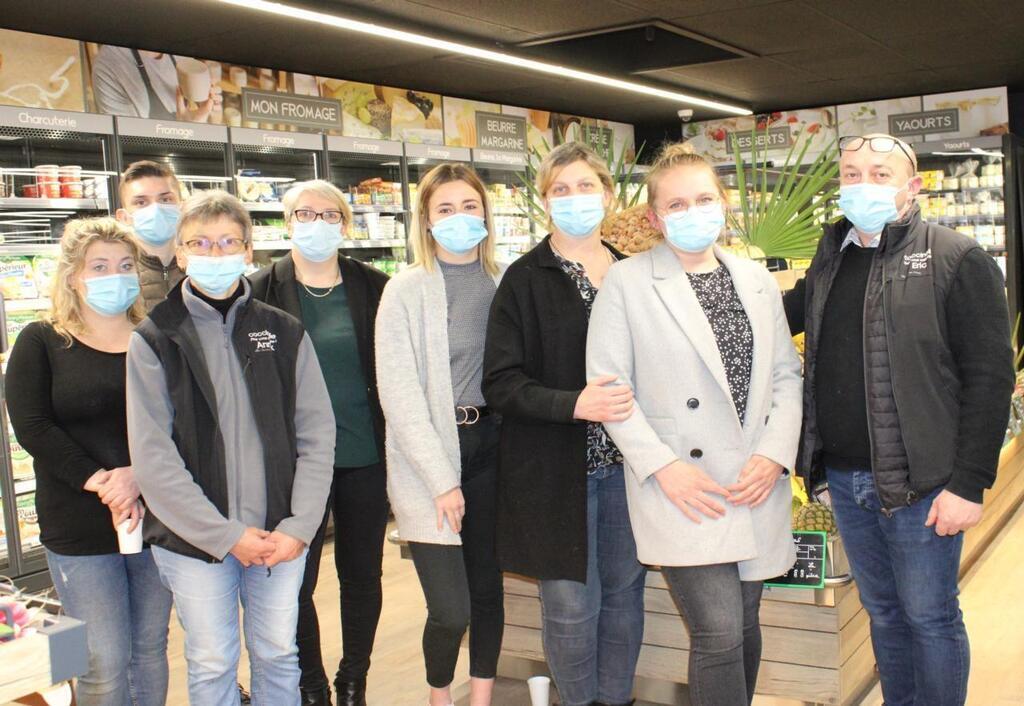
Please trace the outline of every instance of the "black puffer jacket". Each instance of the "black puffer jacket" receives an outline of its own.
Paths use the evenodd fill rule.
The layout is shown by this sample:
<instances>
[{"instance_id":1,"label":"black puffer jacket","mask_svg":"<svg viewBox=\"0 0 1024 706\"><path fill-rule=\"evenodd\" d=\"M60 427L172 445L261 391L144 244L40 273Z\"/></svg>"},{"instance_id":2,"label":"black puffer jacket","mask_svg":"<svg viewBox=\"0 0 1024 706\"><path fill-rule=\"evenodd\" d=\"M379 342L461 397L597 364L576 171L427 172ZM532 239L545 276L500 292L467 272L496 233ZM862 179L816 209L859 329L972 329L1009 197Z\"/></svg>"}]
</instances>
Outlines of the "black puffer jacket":
<instances>
[{"instance_id":1,"label":"black puffer jacket","mask_svg":"<svg viewBox=\"0 0 1024 706\"><path fill-rule=\"evenodd\" d=\"M906 506L940 486L977 503L994 479L1014 381L1008 314L1002 276L994 261L975 241L945 227L924 222L916 205L904 219L886 226L869 276L864 305L864 360L872 466L882 506L888 511ZM818 343L825 306L841 260L841 245L852 225L845 219L827 227L806 277L784 298L792 332L806 332L804 422L798 469L806 478L821 471L815 388Z\"/></svg>"}]
</instances>

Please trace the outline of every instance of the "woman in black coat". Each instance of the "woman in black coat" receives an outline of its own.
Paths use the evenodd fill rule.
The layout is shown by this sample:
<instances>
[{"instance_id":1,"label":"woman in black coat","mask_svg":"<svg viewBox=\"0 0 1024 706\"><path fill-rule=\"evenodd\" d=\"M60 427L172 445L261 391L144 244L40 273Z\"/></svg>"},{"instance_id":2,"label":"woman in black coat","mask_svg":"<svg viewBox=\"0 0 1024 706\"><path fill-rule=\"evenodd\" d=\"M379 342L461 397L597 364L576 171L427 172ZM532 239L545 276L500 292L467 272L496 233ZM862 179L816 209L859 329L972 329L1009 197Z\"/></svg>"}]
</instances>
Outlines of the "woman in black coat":
<instances>
[{"instance_id":1,"label":"woman in black coat","mask_svg":"<svg viewBox=\"0 0 1024 706\"><path fill-rule=\"evenodd\" d=\"M626 504L622 457L600 423L625 419L632 412L631 388L610 378L586 381L585 350L591 304L609 267L622 256L600 240L600 223L612 200L613 181L604 162L591 149L573 142L554 149L539 167L537 181L553 225L552 234L509 267L499 287L491 309L485 353L483 391L487 404L503 415L499 457L498 555L502 570L540 579L545 654L564 706L631 703L633 676L642 638L644 569L638 562Z\"/></svg>"},{"instance_id":2,"label":"woman in black coat","mask_svg":"<svg viewBox=\"0 0 1024 706\"><path fill-rule=\"evenodd\" d=\"M384 457L384 423L377 392L374 357L374 324L381 293L389 278L382 272L341 254L338 249L353 218L343 193L326 181L312 181L294 185L282 200L293 246L292 252L250 278L254 297L300 318L311 338L329 390L336 422L335 474L327 510L335 515L335 562L340 584L343 655L334 681L340 706L365 706L366 677L382 604L381 580L384 537L388 511ZM328 514L309 548L303 585L300 590L297 637L303 705L324 706L331 704L331 689L323 666L317 613L313 602Z\"/></svg>"}]
</instances>

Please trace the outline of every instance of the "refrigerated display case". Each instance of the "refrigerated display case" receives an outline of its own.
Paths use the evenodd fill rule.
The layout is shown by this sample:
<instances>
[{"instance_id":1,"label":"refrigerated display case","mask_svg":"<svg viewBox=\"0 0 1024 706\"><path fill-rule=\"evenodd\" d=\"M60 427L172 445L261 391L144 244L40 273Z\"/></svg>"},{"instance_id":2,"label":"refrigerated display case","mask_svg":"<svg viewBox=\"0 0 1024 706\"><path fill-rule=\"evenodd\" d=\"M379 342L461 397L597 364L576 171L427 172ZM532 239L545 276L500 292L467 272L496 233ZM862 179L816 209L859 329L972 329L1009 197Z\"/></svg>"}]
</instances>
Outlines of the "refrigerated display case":
<instances>
[{"instance_id":1,"label":"refrigerated display case","mask_svg":"<svg viewBox=\"0 0 1024 706\"><path fill-rule=\"evenodd\" d=\"M295 183L323 177L324 137L318 134L283 132L244 128L231 128L230 133L235 191L252 215L254 226L254 247L261 250L285 250L289 248L281 200L285 192Z\"/></svg>"},{"instance_id":2,"label":"refrigerated display case","mask_svg":"<svg viewBox=\"0 0 1024 706\"><path fill-rule=\"evenodd\" d=\"M50 281L55 270L60 238L67 220L78 217L104 215L112 213L117 160L113 119L108 116L0 106L0 318L3 324L3 345L13 341L19 331L49 306ZM3 515L3 536L0 540L0 572L21 584L42 587L50 582L40 544L34 506L35 483L31 460L17 442L8 425L3 390L3 371L0 367L0 505Z\"/></svg>"},{"instance_id":3,"label":"refrigerated display case","mask_svg":"<svg viewBox=\"0 0 1024 706\"><path fill-rule=\"evenodd\" d=\"M216 188L231 190L233 186L228 175L232 173L227 128L222 126L124 117L117 117L116 122L119 146L119 172L135 161L148 160L166 164L173 169L182 187L182 197L187 198L193 191ZM120 206L119 196L115 191L113 195Z\"/></svg>"},{"instance_id":4,"label":"refrigerated display case","mask_svg":"<svg viewBox=\"0 0 1024 706\"><path fill-rule=\"evenodd\" d=\"M473 149L472 154L473 166L487 187L496 240L496 248L499 258L506 260L515 259L532 248L536 241L534 229L525 209L525 200L528 196L523 183L526 178L527 157L526 153L481 149Z\"/></svg>"},{"instance_id":5,"label":"refrigerated display case","mask_svg":"<svg viewBox=\"0 0 1024 706\"><path fill-rule=\"evenodd\" d=\"M1022 185L1019 161L1022 151L1019 139L1011 135L955 139L914 144L924 185L918 197L923 219L947 226L973 238L993 256L1006 276L1008 298L1012 320L1022 311L1021 290L1021 227L1019 204Z\"/></svg>"},{"instance_id":6,"label":"refrigerated display case","mask_svg":"<svg viewBox=\"0 0 1024 706\"><path fill-rule=\"evenodd\" d=\"M327 140L329 180L345 193L353 212L353 223L343 247L350 256L371 262L381 270L393 274L399 262L404 261L411 213L404 177L405 171L404 149L401 142L349 137L329 136Z\"/></svg>"}]
</instances>

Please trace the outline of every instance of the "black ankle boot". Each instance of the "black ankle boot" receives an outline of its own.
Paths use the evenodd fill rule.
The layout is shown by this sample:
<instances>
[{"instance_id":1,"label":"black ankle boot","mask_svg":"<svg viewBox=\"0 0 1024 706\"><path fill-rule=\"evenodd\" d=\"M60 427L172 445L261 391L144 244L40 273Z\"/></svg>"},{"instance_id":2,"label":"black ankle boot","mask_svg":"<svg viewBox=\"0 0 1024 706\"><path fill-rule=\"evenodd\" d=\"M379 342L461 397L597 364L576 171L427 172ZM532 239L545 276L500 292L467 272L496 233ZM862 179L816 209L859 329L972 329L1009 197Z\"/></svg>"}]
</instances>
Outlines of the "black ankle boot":
<instances>
[{"instance_id":1,"label":"black ankle boot","mask_svg":"<svg viewBox=\"0 0 1024 706\"><path fill-rule=\"evenodd\" d=\"M307 689L300 686L301 702L302 706L332 706L331 691L329 686L317 687L319 688Z\"/></svg>"},{"instance_id":2,"label":"black ankle boot","mask_svg":"<svg viewBox=\"0 0 1024 706\"><path fill-rule=\"evenodd\" d=\"M366 681L365 679L351 682L335 682L338 701L338 706L366 706L365 692L366 690Z\"/></svg>"}]
</instances>

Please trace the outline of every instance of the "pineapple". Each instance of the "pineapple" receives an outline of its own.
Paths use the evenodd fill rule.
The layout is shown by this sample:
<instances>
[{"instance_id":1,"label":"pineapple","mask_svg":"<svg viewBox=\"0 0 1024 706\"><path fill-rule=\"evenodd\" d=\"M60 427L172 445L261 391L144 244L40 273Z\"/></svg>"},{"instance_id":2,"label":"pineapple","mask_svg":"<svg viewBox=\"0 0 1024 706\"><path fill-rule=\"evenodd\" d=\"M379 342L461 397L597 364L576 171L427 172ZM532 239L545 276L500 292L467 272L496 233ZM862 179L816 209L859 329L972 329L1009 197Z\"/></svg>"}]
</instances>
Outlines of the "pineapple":
<instances>
[{"instance_id":1,"label":"pineapple","mask_svg":"<svg viewBox=\"0 0 1024 706\"><path fill-rule=\"evenodd\" d=\"M796 513L793 520L793 529L797 531L822 531L831 536L837 533L834 515L830 509L820 503L811 501L805 504Z\"/></svg>"},{"instance_id":2,"label":"pineapple","mask_svg":"<svg viewBox=\"0 0 1024 706\"><path fill-rule=\"evenodd\" d=\"M603 222L601 231L603 239L624 254L631 255L643 252L653 247L663 238L661 232L651 224L647 216L648 208L647 204L641 204L611 215Z\"/></svg>"}]
</instances>

